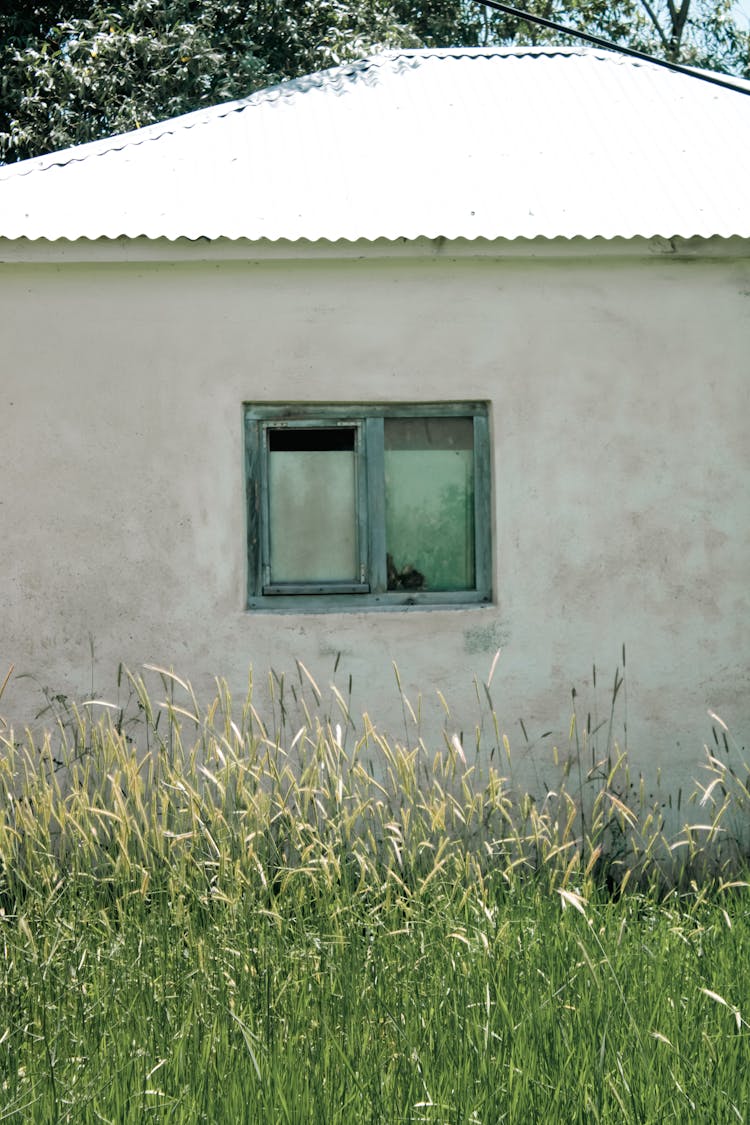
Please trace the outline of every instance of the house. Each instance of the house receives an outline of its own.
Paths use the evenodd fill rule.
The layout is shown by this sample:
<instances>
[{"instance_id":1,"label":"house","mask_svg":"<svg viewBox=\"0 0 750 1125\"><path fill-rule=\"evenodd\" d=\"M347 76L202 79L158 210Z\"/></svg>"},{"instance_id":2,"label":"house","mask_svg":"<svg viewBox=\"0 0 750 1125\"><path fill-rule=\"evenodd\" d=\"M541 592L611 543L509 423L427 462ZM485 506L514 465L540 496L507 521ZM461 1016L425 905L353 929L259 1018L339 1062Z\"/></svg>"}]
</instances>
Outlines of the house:
<instances>
[{"instance_id":1,"label":"house","mask_svg":"<svg viewBox=\"0 0 750 1125\"><path fill-rule=\"evenodd\" d=\"M18 726L32 719L43 701L40 688L72 697L113 694L118 664L173 666L206 700L218 674L242 694L251 668L262 700L269 669L293 682L299 660L325 691L332 681L383 728L404 732L393 661L414 708L420 691L426 740L444 723L473 745L487 672L500 649L491 690L500 723L523 757L527 737L543 764L569 733L573 684L581 723L608 714L612 677L627 651L627 699L619 693L614 731L639 767L676 790L694 778L716 711L741 741L748 730L750 248L750 87L727 88L601 50L563 47L395 52L277 86L242 100L0 170L0 313L3 339L0 387L0 671L16 666L1 707Z\"/></svg>"}]
</instances>

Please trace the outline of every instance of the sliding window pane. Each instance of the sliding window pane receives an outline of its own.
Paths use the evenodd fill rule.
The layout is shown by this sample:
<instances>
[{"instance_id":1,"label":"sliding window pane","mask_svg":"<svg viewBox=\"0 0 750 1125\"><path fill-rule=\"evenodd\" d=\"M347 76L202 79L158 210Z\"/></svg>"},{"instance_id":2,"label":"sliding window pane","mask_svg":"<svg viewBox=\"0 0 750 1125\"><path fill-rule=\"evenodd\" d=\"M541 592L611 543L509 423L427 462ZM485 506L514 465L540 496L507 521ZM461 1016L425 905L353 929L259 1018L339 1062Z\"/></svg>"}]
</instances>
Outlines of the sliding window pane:
<instances>
[{"instance_id":1,"label":"sliding window pane","mask_svg":"<svg viewBox=\"0 0 750 1125\"><path fill-rule=\"evenodd\" d=\"M385 472L386 542L389 589L448 591L473 589L475 585L474 522L474 459L473 420L469 417L441 418L385 419Z\"/></svg>"},{"instance_id":2,"label":"sliding window pane","mask_svg":"<svg viewBox=\"0 0 750 1125\"><path fill-rule=\"evenodd\" d=\"M357 429L350 427L291 427L268 430L270 577L272 583L293 583L350 582L359 580L357 532L355 447Z\"/></svg>"}]
</instances>

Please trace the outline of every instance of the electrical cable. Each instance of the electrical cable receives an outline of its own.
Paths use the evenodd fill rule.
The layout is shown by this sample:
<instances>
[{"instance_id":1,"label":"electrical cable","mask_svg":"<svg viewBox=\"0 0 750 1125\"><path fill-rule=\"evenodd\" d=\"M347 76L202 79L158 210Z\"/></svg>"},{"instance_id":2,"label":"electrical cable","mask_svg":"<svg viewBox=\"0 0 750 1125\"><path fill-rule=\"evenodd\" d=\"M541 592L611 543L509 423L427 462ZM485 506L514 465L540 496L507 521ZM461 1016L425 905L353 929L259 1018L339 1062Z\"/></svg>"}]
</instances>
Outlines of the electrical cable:
<instances>
[{"instance_id":1,"label":"electrical cable","mask_svg":"<svg viewBox=\"0 0 750 1125\"><path fill-rule=\"evenodd\" d=\"M562 25L543 17L532 14L495 0L473 0L477 3L532 24L537 24L553 31L586 41L600 47L650 63L745 95L750 95L750 83L746 86L739 85L712 73L691 68L687 66L658 58L632 48L622 46L580 30Z\"/></svg>"}]
</instances>

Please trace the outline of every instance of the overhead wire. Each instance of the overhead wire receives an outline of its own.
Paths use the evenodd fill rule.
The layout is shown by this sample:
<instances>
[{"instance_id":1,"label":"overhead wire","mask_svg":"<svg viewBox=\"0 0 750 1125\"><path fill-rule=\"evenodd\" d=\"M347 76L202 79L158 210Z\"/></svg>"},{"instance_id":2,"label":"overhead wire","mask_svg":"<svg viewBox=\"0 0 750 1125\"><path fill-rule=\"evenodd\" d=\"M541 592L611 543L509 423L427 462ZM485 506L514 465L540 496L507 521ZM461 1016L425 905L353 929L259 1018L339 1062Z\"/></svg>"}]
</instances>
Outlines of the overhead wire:
<instances>
[{"instance_id":1,"label":"overhead wire","mask_svg":"<svg viewBox=\"0 0 750 1125\"><path fill-rule=\"evenodd\" d=\"M546 28L615 52L657 65L669 70L743 94L750 95L750 83L742 85L715 74L656 57L636 49L617 44L579 29L566 26L551 20L494 0L474 0L474 2L532 24L536 24Z\"/></svg>"}]
</instances>

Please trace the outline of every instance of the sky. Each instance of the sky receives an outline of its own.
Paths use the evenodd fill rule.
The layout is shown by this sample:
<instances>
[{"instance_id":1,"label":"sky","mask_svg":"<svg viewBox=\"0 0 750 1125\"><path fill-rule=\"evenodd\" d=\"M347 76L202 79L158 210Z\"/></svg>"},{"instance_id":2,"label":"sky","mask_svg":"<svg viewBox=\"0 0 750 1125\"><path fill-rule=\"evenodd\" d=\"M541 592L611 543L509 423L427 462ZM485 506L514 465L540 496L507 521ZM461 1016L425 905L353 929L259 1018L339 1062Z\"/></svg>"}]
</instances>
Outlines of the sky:
<instances>
[{"instance_id":1,"label":"sky","mask_svg":"<svg viewBox=\"0 0 750 1125\"><path fill-rule=\"evenodd\" d=\"M746 29L750 29L750 0L736 0L734 7L735 15L738 24Z\"/></svg>"}]
</instances>

